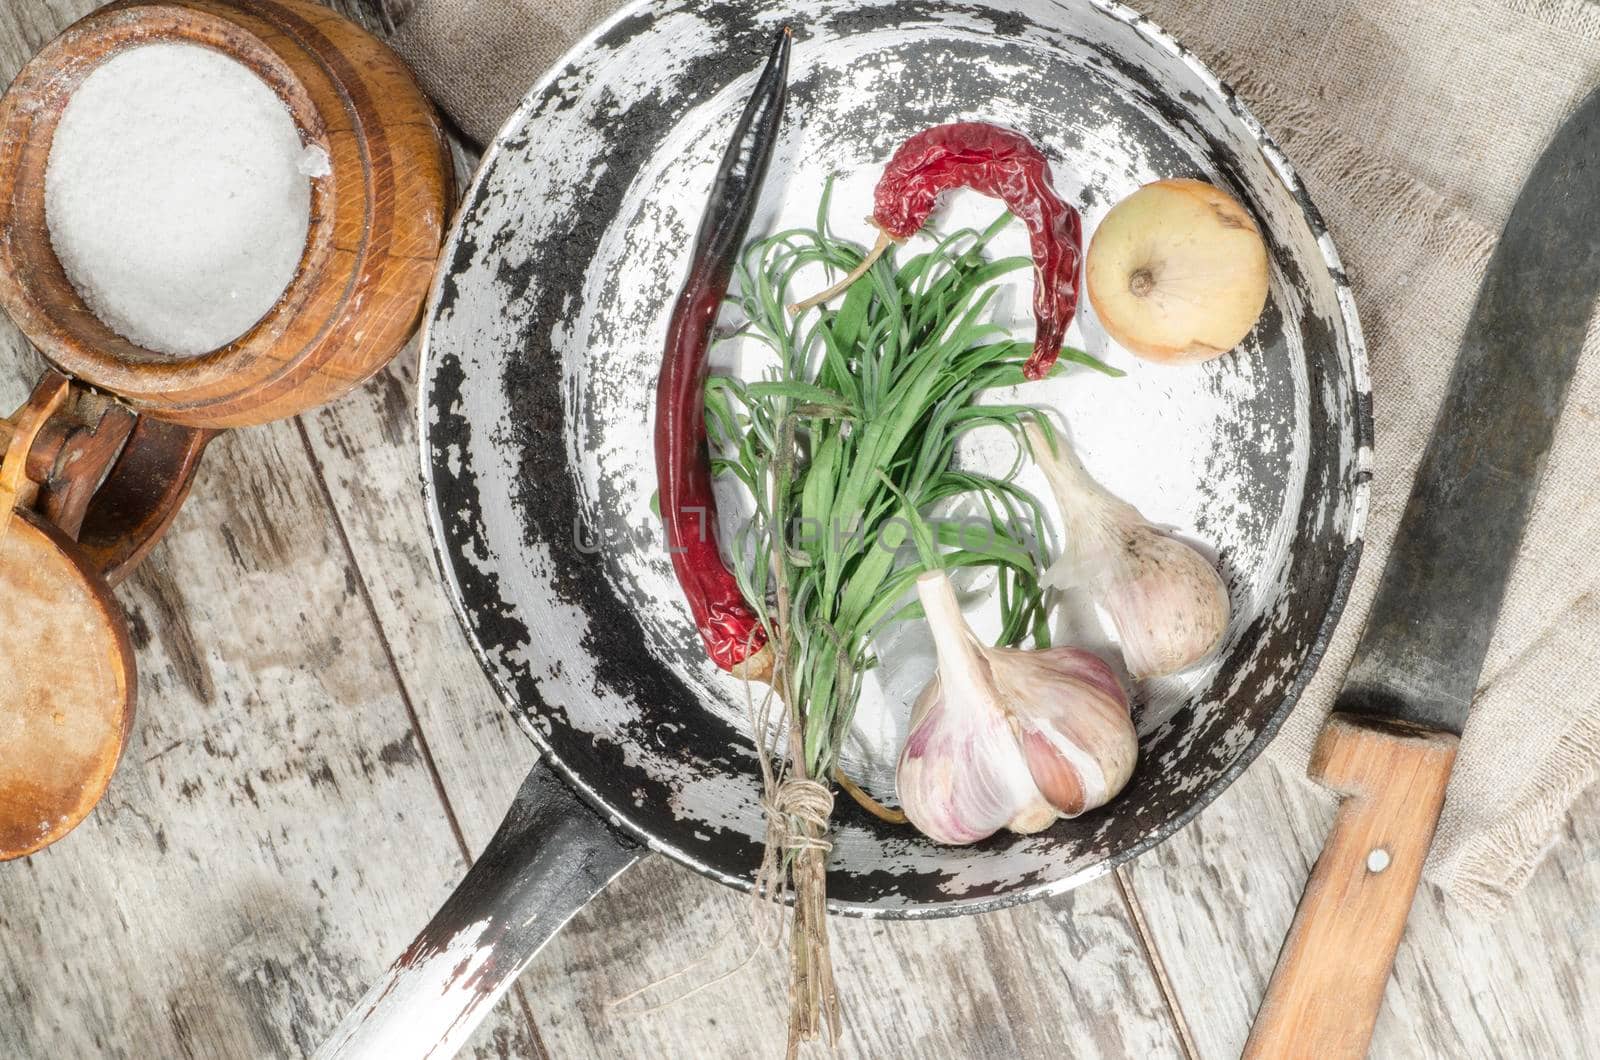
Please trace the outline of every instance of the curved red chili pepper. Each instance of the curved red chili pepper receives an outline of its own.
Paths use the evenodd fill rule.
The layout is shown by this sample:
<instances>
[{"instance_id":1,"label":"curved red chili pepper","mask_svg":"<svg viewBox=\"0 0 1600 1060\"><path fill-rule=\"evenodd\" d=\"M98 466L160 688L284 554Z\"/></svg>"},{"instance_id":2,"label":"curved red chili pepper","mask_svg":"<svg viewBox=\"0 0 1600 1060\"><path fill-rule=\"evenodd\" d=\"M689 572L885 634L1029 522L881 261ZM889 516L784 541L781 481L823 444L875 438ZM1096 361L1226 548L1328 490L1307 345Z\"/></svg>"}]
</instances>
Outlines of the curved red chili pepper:
<instances>
[{"instance_id":1,"label":"curved red chili pepper","mask_svg":"<svg viewBox=\"0 0 1600 1060\"><path fill-rule=\"evenodd\" d=\"M1027 379L1041 379L1057 358L1077 306L1081 252L1081 222L1076 210L1061 199L1052 186L1049 162L1033 142L1013 131L984 122L962 122L931 127L910 137L895 153L876 186L873 221L889 236L901 241L919 230L933 210L941 192L966 186L1003 201L1029 231L1035 273L1034 310L1036 321L1035 348L1024 369Z\"/></svg>"},{"instance_id":2,"label":"curved red chili pepper","mask_svg":"<svg viewBox=\"0 0 1600 1060\"><path fill-rule=\"evenodd\" d=\"M785 102L790 39L788 29L781 31L720 165L692 252L689 272L671 315L657 391L656 454L660 506L669 554L709 657L722 669L733 670L766 645L766 633L721 557L716 535L716 504L712 487L704 412L704 390L712 328L727 291L735 262L744 242L776 142Z\"/></svg>"}]
</instances>

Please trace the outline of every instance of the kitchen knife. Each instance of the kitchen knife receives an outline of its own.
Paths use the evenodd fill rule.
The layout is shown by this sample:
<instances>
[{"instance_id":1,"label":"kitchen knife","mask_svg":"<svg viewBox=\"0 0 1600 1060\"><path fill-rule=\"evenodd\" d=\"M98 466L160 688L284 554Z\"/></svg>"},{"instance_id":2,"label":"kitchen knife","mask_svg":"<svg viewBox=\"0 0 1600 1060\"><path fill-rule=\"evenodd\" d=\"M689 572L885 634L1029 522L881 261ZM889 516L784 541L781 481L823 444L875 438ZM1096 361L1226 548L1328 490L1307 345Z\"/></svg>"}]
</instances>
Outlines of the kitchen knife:
<instances>
[{"instance_id":1,"label":"kitchen knife","mask_svg":"<svg viewBox=\"0 0 1600 1060\"><path fill-rule=\"evenodd\" d=\"M1441 810L1455 752L1600 285L1600 91L1595 91L1562 125L1526 180L1490 261L1436 422L1343 689L1318 739L1307 773L1345 798L1297 910L1244 1051L1245 1058L1313 1057L1328 1060L1365 1056L1396 950Z\"/></svg>"}]
</instances>

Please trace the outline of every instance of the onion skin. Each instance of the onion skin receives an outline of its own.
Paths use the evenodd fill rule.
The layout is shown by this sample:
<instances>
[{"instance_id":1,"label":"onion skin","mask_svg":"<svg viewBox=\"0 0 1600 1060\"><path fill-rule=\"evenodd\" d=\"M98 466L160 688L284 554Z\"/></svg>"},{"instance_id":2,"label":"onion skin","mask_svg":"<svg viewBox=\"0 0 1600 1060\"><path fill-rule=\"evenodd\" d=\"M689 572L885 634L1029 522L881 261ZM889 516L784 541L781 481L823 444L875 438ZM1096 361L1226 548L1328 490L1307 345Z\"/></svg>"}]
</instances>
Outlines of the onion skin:
<instances>
[{"instance_id":1,"label":"onion skin","mask_svg":"<svg viewBox=\"0 0 1600 1060\"><path fill-rule=\"evenodd\" d=\"M1117 204L1102 221L1092 237L1085 264L1085 286L1097 316L1111 338L1137 356L1160 364L1190 364L1210 360L1231 351L1249 334L1265 305L1269 288L1267 252L1254 220L1243 206L1222 190L1204 181L1183 178L1158 181L1141 188Z\"/></svg>"}]
</instances>

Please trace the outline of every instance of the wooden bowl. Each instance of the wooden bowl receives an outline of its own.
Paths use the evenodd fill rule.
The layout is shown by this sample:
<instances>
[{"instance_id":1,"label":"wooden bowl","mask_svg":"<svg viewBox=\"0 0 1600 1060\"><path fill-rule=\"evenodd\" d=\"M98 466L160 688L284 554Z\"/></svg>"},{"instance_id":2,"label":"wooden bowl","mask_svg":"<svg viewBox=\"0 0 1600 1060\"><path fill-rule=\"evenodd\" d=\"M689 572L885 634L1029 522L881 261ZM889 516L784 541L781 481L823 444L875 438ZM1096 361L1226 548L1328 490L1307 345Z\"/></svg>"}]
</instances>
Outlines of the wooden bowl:
<instances>
[{"instance_id":1,"label":"wooden bowl","mask_svg":"<svg viewBox=\"0 0 1600 1060\"><path fill-rule=\"evenodd\" d=\"M447 221L454 187L446 142L435 112L405 66L385 45L344 17L307 0L120 0L77 21L26 64L0 102L0 303L48 360L70 376L112 392L151 415L191 426L232 428L289 416L343 394L382 368L407 341L417 325ZM153 42L185 42L213 48L251 68L285 101L305 143L321 145L331 157L331 175L312 181L309 235L297 272L277 304L246 333L226 346L194 358L174 358L131 343L100 321L76 293L52 247L45 215L45 175L56 126L73 91L97 66L124 50Z\"/></svg>"}]
</instances>

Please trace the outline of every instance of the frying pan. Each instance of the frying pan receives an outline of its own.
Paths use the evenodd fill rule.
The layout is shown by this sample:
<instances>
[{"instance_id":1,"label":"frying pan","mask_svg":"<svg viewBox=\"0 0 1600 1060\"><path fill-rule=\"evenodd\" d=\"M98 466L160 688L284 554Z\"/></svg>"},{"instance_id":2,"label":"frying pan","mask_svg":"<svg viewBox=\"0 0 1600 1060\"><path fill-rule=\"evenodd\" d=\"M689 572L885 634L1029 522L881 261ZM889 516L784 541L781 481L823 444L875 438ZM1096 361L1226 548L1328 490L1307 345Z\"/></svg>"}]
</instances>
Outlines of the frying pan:
<instances>
[{"instance_id":1,"label":"frying pan","mask_svg":"<svg viewBox=\"0 0 1600 1060\"><path fill-rule=\"evenodd\" d=\"M1370 401L1363 347L1348 286L1327 232L1290 165L1231 91L1193 56L1135 11L1105 0L637 2L596 29L535 86L489 148L445 252L428 313L420 403L424 487L441 568L463 625L501 698L542 753L497 836L432 922L340 1027L323 1054L390 1056L453 1051L540 946L592 895L648 848L734 887L749 888L763 848L764 818L744 690L705 659L656 530L650 415L664 329L716 163L778 25L795 28L789 113L753 233L813 218L825 178L836 176L834 227L843 236L860 228L880 164L909 133L943 121L984 118L1020 128L1051 156L1057 186L1092 230L1112 204L1149 179L1189 174L1227 187L1257 218L1269 247L1272 292L1262 320L1238 352L1196 369L1144 365L1111 345L1086 305L1067 340L1129 371L1122 380L1081 372L1030 386L1025 399L1059 410L1089 470L1153 519L1215 551L1235 612L1223 647L1209 666L1135 689L1141 760L1126 791L1105 808L1028 837L1004 833L969 848L947 848L839 802L828 881L832 909L855 916L917 918L982 912L1068 890L1147 850L1190 820L1256 756L1284 719L1322 654L1358 561L1370 473ZM932 668L923 645L890 631L842 761L847 771L887 797L908 699ZM936 222L946 228L997 215L992 201L960 196ZM1067 607L1060 635L1095 643L1095 626ZM1000 308L1026 324L1025 286ZM979 443L962 460L997 459Z\"/></svg>"}]
</instances>

